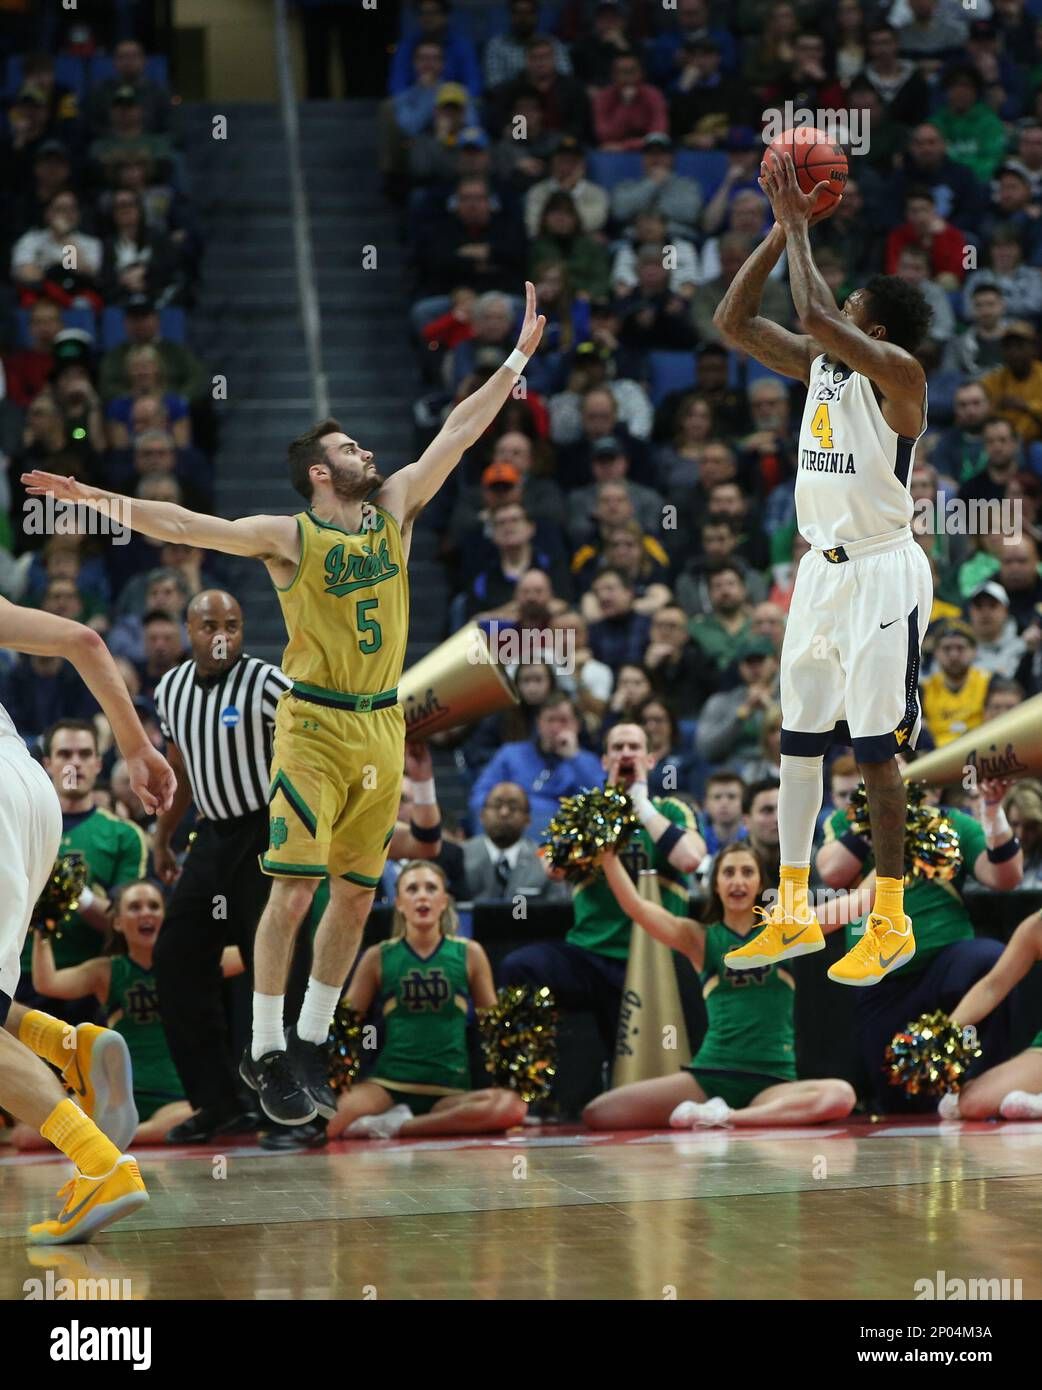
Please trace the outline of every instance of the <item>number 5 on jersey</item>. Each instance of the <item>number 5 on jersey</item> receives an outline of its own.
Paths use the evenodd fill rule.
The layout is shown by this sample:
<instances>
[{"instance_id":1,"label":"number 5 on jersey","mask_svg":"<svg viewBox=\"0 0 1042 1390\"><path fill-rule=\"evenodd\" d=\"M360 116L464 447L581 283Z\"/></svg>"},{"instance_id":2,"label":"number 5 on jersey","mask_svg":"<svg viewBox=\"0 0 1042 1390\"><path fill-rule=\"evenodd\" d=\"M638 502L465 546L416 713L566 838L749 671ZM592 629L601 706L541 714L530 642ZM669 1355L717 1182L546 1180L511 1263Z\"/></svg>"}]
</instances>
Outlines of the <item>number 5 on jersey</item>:
<instances>
[{"instance_id":1,"label":"number 5 on jersey","mask_svg":"<svg viewBox=\"0 0 1042 1390\"><path fill-rule=\"evenodd\" d=\"M832 429L827 403L820 403L815 412L810 427L811 432L819 442L820 446L823 450L830 450L834 447Z\"/></svg>"},{"instance_id":2,"label":"number 5 on jersey","mask_svg":"<svg viewBox=\"0 0 1042 1390\"><path fill-rule=\"evenodd\" d=\"M379 650L382 645L382 631L380 625L374 617L367 616L368 610L376 608L379 599L371 598L364 600L358 601L356 605L356 623L359 635L365 634L365 640L359 640L358 647L359 651L365 654L372 654Z\"/></svg>"}]
</instances>

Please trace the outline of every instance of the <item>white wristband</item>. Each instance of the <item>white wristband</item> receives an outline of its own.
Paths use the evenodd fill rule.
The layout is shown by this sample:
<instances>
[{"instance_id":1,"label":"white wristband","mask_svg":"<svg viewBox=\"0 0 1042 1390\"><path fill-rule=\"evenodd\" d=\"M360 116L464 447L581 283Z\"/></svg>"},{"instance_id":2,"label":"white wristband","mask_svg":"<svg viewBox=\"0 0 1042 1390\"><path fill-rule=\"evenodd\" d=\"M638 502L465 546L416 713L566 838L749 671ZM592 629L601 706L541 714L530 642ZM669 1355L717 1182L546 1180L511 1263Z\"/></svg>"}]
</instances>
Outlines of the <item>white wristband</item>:
<instances>
[{"instance_id":1,"label":"white wristband","mask_svg":"<svg viewBox=\"0 0 1042 1390\"><path fill-rule=\"evenodd\" d=\"M412 799L414 805L437 805L437 798L435 780L431 778L424 781L413 781L412 786Z\"/></svg>"},{"instance_id":2,"label":"white wristband","mask_svg":"<svg viewBox=\"0 0 1042 1390\"><path fill-rule=\"evenodd\" d=\"M528 356L516 348L509 355L504 364L508 368L519 375L523 374L529 360Z\"/></svg>"},{"instance_id":3,"label":"white wristband","mask_svg":"<svg viewBox=\"0 0 1042 1390\"><path fill-rule=\"evenodd\" d=\"M991 805L982 802L981 811L981 821L987 837L989 839L1008 833L1011 829L1001 802Z\"/></svg>"},{"instance_id":4,"label":"white wristband","mask_svg":"<svg viewBox=\"0 0 1042 1390\"><path fill-rule=\"evenodd\" d=\"M90 888L85 886L81 891L78 898L78 905L77 910L82 912L90 908L95 899L95 896Z\"/></svg>"}]
</instances>

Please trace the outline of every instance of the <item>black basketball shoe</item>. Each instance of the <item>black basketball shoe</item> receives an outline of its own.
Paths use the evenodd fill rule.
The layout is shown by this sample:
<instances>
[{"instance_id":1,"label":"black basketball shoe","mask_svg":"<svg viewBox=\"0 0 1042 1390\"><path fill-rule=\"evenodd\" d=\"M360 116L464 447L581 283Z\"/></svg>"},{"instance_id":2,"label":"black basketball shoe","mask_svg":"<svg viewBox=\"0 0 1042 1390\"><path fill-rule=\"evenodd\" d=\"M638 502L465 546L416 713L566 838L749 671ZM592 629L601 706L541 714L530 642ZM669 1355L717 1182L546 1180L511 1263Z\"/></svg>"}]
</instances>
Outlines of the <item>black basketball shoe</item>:
<instances>
[{"instance_id":1,"label":"black basketball shoe","mask_svg":"<svg viewBox=\"0 0 1042 1390\"><path fill-rule=\"evenodd\" d=\"M336 1116L336 1096L329 1083L329 1054L325 1044L316 1044L299 1038L295 1025L286 1030L287 1052L293 1073L309 1095L319 1115L328 1121Z\"/></svg>"},{"instance_id":2,"label":"black basketball shoe","mask_svg":"<svg viewBox=\"0 0 1042 1390\"><path fill-rule=\"evenodd\" d=\"M298 1079L285 1051L271 1051L254 1060L248 1047L244 1054L239 1068L242 1079L257 1095L260 1106L269 1119L279 1124L302 1125L314 1120L318 1112L309 1094Z\"/></svg>"}]
</instances>

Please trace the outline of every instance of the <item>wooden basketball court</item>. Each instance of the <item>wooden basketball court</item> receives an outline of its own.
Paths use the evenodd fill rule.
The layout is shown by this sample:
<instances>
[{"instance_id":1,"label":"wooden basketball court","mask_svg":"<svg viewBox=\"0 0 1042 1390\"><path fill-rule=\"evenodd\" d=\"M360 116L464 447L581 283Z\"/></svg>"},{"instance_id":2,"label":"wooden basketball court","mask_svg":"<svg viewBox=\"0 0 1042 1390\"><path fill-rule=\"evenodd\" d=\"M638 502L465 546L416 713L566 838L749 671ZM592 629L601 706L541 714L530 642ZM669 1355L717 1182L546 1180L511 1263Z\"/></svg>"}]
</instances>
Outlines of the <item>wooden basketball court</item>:
<instances>
[{"instance_id":1,"label":"wooden basketball court","mask_svg":"<svg viewBox=\"0 0 1042 1390\"><path fill-rule=\"evenodd\" d=\"M338 1143L313 1152L285 1155L250 1146L142 1150L138 1156L152 1197L149 1208L101 1234L92 1246L32 1249L23 1244L24 1228L55 1210L54 1195L70 1170L60 1156L0 1156L0 1298L19 1299L61 1279L108 1280L115 1295L140 1300L369 1299L914 1299L921 1279L1019 1280L1024 1300L1042 1297L1042 1123L942 1124L929 1120L849 1124L810 1130L593 1135L563 1128L524 1128L498 1140Z\"/></svg>"}]
</instances>

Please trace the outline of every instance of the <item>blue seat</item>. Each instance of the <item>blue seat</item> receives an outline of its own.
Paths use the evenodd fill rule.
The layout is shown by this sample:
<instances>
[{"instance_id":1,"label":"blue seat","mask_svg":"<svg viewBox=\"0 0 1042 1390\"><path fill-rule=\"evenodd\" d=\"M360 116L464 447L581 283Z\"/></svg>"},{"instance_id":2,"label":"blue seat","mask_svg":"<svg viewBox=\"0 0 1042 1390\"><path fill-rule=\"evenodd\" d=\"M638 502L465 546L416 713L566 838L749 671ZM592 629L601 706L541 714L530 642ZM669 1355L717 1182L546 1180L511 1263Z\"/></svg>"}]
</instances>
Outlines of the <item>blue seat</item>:
<instances>
[{"instance_id":1,"label":"blue seat","mask_svg":"<svg viewBox=\"0 0 1042 1390\"><path fill-rule=\"evenodd\" d=\"M90 59L87 70L87 80L90 87L96 86L115 75L115 66L112 57L106 54L98 54ZM146 56L145 78L164 86L168 85L169 74L167 56L160 54Z\"/></svg>"},{"instance_id":2,"label":"blue seat","mask_svg":"<svg viewBox=\"0 0 1042 1390\"><path fill-rule=\"evenodd\" d=\"M118 307L108 306L104 311L101 324L101 349L107 352L126 341L123 310ZM182 344L186 341L187 321L184 309L173 307L160 309L160 334L163 339Z\"/></svg>"},{"instance_id":3,"label":"blue seat","mask_svg":"<svg viewBox=\"0 0 1042 1390\"><path fill-rule=\"evenodd\" d=\"M82 308L67 308L62 310L62 323L65 328L82 330L88 332L92 338L97 339L97 325L93 311ZM27 309L19 309L16 313L16 345L20 348L30 347L29 323L31 311Z\"/></svg>"},{"instance_id":4,"label":"blue seat","mask_svg":"<svg viewBox=\"0 0 1042 1390\"><path fill-rule=\"evenodd\" d=\"M689 351L656 351L650 353L647 360L651 401L657 407L669 393L692 389L695 384L695 356Z\"/></svg>"},{"instance_id":5,"label":"blue seat","mask_svg":"<svg viewBox=\"0 0 1042 1390\"><path fill-rule=\"evenodd\" d=\"M78 57L59 53L55 58L55 79L58 86L70 88L80 100L84 97L87 89L86 70L84 61ZM8 58L3 93L6 99L14 99L24 82L23 57L19 54Z\"/></svg>"},{"instance_id":6,"label":"blue seat","mask_svg":"<svg viewBox=\"0 0 1042 1390\"><path fill-rule=\"evenodd\" d=\"M591 151L587 156L587 171L589 179L609 191L624 180L640 178L642 173L642 155L635 151Z\"/></svg>"},{"instance_id":7,"label":"blue seat","mask_svg":"<svg viewBox=\"0 0 1042 1390\"><path fill-rule=\"evenodd\" d=\"M938 371L930 374L928 378L928 407L931 423L948 424L953 417L954 393L965 381L965 375L957 371Z\"/></svg>"},{"instance_id":8,"label":"blue seat","mask_svg":"<svg viewBox=\"0 0 1042 1390\"><path fill-rule=\"evenodd\" d=\"M714 151L680 150L675 157L675 169L678 174L695 179L699 183L706 204L710 201L724 180L727 168L727 156L724 152Z\"/></svg>"}]
</instances>

